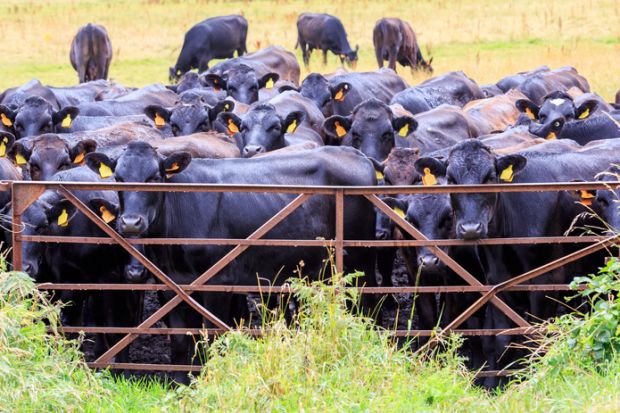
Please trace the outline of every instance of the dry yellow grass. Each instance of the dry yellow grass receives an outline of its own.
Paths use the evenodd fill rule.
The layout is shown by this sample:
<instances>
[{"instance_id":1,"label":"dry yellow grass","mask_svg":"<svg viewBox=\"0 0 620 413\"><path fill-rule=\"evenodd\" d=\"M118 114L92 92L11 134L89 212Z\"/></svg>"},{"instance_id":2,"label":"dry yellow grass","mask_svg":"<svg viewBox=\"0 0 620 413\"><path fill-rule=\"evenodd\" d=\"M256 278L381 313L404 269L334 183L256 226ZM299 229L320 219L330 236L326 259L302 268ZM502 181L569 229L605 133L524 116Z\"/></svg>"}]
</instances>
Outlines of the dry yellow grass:
<instances>
[{"instance_id":1,"label":"dry yellow grass","mask_svg":"<svg viewBox=\"0 0 620 413\"><path fill-rule=\"evenodd\" d=\"M417 33L425 55L430 51L434 59L435 74L453 70L462 70L481 83L491 83L508 74L546 64L553 67L573 65L588 78L594 90L610 101L620 86L620 78L617 74L620 58L620 2L612 0L553 0L541 2L534 0L504 1L483 0L395 1L363 1L343 0L327 4L316 0L298 1L183 1L175 0L109 1L63 0L37 1L5 0L0 2L2 52L0 56L0 89L20 84L34 77L48 84L63 85L75 83L77 78L69 63L68 57L70 42L78 27L90 21L100 23L107 27L114 47L115 55L110 73L113 78L125 84L137 86L155 82L166 82L168 67L175 63L185 32L196 22L211 16L234 13L241 13L249 20L248 49L252 51L271 44L280 44L291 50L296 42L296 17L303 11L327 12L339 16L345 25L352 45L360 44L360 63L357 70L372 70L376 68L372 40L372 30L375 21L384 16L396 16L410 21ZM332 72L340 62L331 55L327 67L322 67L320 54L316 53L311 60L313 71ZM411 75L408 70L399 70L409 83L416 83L424 79L424 74Z\"/></svg>"}]
</instances>

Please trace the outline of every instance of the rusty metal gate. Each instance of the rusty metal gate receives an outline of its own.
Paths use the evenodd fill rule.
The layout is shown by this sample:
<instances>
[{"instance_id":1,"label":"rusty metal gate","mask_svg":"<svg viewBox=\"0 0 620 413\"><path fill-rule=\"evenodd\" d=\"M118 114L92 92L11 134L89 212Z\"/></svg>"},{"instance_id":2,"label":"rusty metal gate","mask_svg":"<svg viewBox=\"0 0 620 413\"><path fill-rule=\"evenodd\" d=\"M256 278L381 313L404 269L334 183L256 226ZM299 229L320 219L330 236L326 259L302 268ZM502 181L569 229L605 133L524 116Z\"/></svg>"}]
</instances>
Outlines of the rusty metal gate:
<instances>
[{"instance_id":1,"label":"rusty metal gate","mask_svg":"<svg viewBox=\"0 0 620 413\"><path fill-rule=\"evenodd\" d=\"M438 258L463 279L467 285L402 287L360 287L362 294L425 293L479 293L480 297L461 314L440 330L397 330L390 332L396 336L439 336L455 332L466 336L483 335L517 335L532 334L537 329L496 295L506 291L563 291L569 289L568 285L554 284L523 284L537 277L616 243L620 236L571 236L524 238L486 239L474 241L456 240L430 240L382 201L378 195L399 194L521 192L537 192L571 190L596 190L617 187L620 182L590 182L430 186L386 186L366 187L182 184L156 183L145 184L123 183L43 182L16 181L0 183L0 190L12 190L12 219L13 265L15 270L22 270L22 242L118 244L145 267L161 284L38 284L41 290L125 290L132 291L169 290L175 293L174 297L136 327L108 327L63 326L62 331L126 335L88 366L95 368L115 368L133 370L172 371L199 371L201 366L189 365L114 363L113 358L140 335L166 334L218 334L232 329L190 296L192 292L226 292L245 293L268 292L289 292L288 287L248 285L207 285L208 281L251 246L268 246L291 247L295 246L334 247L336 271L343 270L344 248L428 246ZM125 239L72 193L79 190L149 191L162 192L240 192L297 194L295 198L245 239L179 238ZM581 249L497 285L484 285L438 247L444 246L469 245L535 244L588 244ZM22 223L21 215L47 189L56 190L103 231L109 237L80 237L28 236L21 234ZM234 247L207 270L200 274L188 285L179 285L135 248L134 244L153 245L228 245ZM335 238L331 240L262 239L268 232L314 195L326 195L335 197ZM398 227L414 239L408 240L377 241L344 239L344 196L362 196L391 218ZM183 301L218 327L212 329L188 328L153 328L154 324ZM494 305L514 323L515 327L507 330L495 329L468 330L459 328L464 322L486 303ZM503 375L503 371L485 371L481 375ZM248 334L260 334L259 330L248 329Z\"/></svg>"}]
</instances>

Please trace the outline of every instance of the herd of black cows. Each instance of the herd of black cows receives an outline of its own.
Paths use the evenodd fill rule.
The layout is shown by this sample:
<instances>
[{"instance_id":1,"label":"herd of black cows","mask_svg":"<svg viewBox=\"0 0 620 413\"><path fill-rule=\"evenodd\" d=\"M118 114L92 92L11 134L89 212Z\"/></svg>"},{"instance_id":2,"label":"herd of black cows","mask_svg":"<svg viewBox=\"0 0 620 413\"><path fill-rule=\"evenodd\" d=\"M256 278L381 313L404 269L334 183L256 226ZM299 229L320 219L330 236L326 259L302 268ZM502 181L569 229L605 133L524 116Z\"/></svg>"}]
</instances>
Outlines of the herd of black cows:
<instances>
[{"instance_id":1,"label":"herd of black cows","mask_svg":"<svg viewBox=\"0 0 620 413\"><path fill-rule=\"evenodd\" d=\"M136 89L105 80L113 50L104 27L89 24L80 30L70 50L81 84L69 87L43 86L37 79L0 94L0 179L55 181L313 185L434 185L590 181L620 160L620 111L591 91L587 80L570 66L552 70L545 66L506 77L491 85L479 85L462 72L449 72L410 87L394 70L396 62L431 71L422 57L410 26L398 19L381 19L373 35L380 68L386 58L392 67L370 72L311 73L300 83L300 68L295 55L275 45L246 55L247 22L241 15L211 18L193 27L186 35L178 61L169 73L175 85L155 84ZM430 239L554 236L565 234L577 217L590 207L615 229L620 223L612 191L535 193L417 195L385 197L385 201ZM294 198L285 194L77 191L77 196L124 237L245 238ZM23 268L39 282L145 282L150 275L119 246L86 244L48 244L30 242L23 245ZM446 252L485 284L496 284L570 252L575 246L561 245L494 245L445 248ZM302 259L307 274L318 274L326 254L325 248L251 247L211 281L218 284L252 285L259 276L272 282L281 271L288 275ZM141 322L142 295L132 292L95 293L65 292L56 296L74 304L64 309L65 323L125 326ZM103 236L101 231L55 190L48 190L23 214L24 235ZM179 284L188 284L232 248L212 245L168 246L146 245L140 250ZM269 239L333 239L335 207L332 197L315 196L268 234ZM306 64L312 49L330 50L349 63L357 61L357 49L350 48L342 23L334 16L303 14L298 19L299 42ZM403 238L390 220L358 196L345 199L345 238L355 240ZM345 270L363 270L365 285L390 285L396 249L347 248ZM477 297L468 294L440 296L423 293L415 302L419 328L428 329L447 323ZM402 248L412 284L437 285L463 283L427 248ZM194 294L209 310L231 325L248 314L245 297L231 294ZM468 341L472 365L499 369L508 357L497 362L509 340L508 335ZM542 293L525 295L514 293L503 296L511 306L534 321L555 315L559 308ZM598 256L578 265L553 272L535 280L541 283L565 283L575 274L594 270L603 258ZM504 328L512 325L493 305L468 320L467 328ZM171 328L210 325L194 311L181 305L167 315L166 322ZM189 364L193 343L187 336L171 337L171 360L177 364ZM104 351L117 336L96 339L98 352ZM1 199L4 215L11 217L10 197L4 192ZM229 58L209 68L207 63L213 58ZM373 308L374 300L367 296L363 306ZM173 293L161 293L162 303ZM116 360L128 359L125 351Z\"/></svg>"}]
</instances>

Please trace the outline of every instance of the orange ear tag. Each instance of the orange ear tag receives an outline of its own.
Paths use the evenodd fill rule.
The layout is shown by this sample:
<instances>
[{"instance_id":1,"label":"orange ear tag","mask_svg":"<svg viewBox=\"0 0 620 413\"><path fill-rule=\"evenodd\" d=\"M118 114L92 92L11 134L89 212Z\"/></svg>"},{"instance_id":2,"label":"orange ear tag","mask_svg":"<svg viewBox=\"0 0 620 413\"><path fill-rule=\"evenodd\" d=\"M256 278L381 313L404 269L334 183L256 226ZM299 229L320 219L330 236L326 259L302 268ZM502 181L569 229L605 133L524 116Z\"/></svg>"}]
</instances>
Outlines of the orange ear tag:
<instances>
[{"instance_id":1,"label":"orange ear tag","mask_svg":"<svg viewBox=\"0 0 620 413\"><path fill-rule=\"evenodd\" d=\"M335 124L335 129L337 137L340 138L344 137L347 133L347 132L344 127L339 123L341 122L336 121Z\"/></svg>"},{"instance_id":2,"label":"orange ear tag","mask_svg":"<svg viewBox=\"0 0 620 413\"><path fill-rule=\"evenodd\" d=\"M424 174L422 178L422 182L424 186L429 186L436 185L437 181L435 175L431 173L430 168L426 167L425 169L424 167Z\"/></svg>"}]
</instances>

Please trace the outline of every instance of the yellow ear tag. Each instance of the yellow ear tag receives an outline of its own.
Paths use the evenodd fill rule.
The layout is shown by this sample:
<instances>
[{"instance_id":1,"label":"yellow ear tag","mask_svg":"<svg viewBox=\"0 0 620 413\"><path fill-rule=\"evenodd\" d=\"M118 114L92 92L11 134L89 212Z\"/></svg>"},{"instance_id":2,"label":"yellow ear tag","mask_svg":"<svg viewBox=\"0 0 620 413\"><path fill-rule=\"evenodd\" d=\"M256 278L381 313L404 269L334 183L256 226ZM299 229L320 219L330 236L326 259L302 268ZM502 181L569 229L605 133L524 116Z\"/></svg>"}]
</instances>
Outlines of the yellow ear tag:
<instances>
[{"instance_id":1,"label":"yellow ear tag","mask_svg":"<svg viewBox=\"0 0 620 413\"><path fill-rule=\"evenodd\" d=\"M557 134L556 136L555 132L551 132L547 135L546 140L553 140L557 139Z\"/></svg>"},{"instance_id":2,"label":"yellow ear tag","mask_svg":"<svg viewBox=\"0 0 620 413\"><path fill-rule=\"evenodd\" d=\"M409 125L407 122L399 131L399 135L402 137L406 137L408 135L409 131Z\"/></svg>"},{"instance_id":3,"label":"yellow ear tag","mask_svg":"<svg viewBox=\"0 0 620 413\"><path fill-rule=\"evenodd\" d=\"M272 78L269 78L266 83L265 86L266 89L272 89L274 85L274 82Z\"/></svg>"},{"instance_id":4,"label":"yellow ear tag","mask_svg":"<svg viewBox=\"0 0 620 413\"><path fill-rule=\"evenodd\" d=\"M291 124L288 127L286 131L288 133L294 133L297 128L297 120L293 120Z\"/></svg>"},{"instance_id":5,"label":"yellow ear tag","mask_svg":"<svg viewBox=\"0 0 620 413\"><path fill-rule=\"evenodd\" d=\"M500 176L500 180L507 182L512 182L514 176L513 171L513 167L514 166L510 165L504 169L501 173Z\"/></svg>"},{"instance_id":6,"label":"yellow ear tag","mask_svg":"<svg viewBox=\"0 0 620 413\"><path fill-rule=\"evenodd\" d=\"M8 139L5 137L0 143L0 157L5 157L6 155L6 146L8 142Z\"/></svg>"},{"instance_id":7,"label":"yellow ear tag","mask_svg":"<svg viewBox=\"0 0 620 413\"><path fill-rule=\"evenodd\" d=\"M180 169L179 165L175 162L170 167L165 170L167 172L174 172Z\"/></svg>"},{"instance_id":8,"label":"yellow ear tag","mask_svg":"<svg viewBox=\"0 0 620 413\"><path fill-rule=\"evenodd\" d=\"M110 167L101 162L100 164L99 171L101 178L107 178L113 175L113 173Z\"/></svg>"},{"instance_id":9,"label":"yellow ear tag","mask_svg":"<svg viewBox=\"0 0 620 413\"><path fill-rule=\"evenodd\" d=\"M396 207L392 210L401 218L405 218L405 212L401 209L397 207Z\"/></svg>"},{"instance_id":10,"label":"yellow ear tag","mask_svg":"<svg viewBox=\"0 0 620 413\"><path fill-rule=\"evenodd\" d=\"M347 133L347 132L344 127L339 123L341 122L336 121L335 124L335 129L337 137L340 138L344 137Z\"/></svg>"},{"instance_id":11,"label":"yellow ear tag","mask_svg":"<svg viewBox=\"0 0 620 413\"><path fill-rule=\"evenodd\" d=\"M335 100L340 102L344 100L344 93L342 89L341 89L339 90L338 90L334 97L334 101Z\"/></svg>"},{"instance_id":12,"label":"yellow ear tag","mask_svg":"<svg viewBox=\"0 0 620 413\"><path fill-rule=\"evenodd\" d=\"M525 113L530 119L535 120L536 120L536 116L529 107L526 107L525 109Z\"/></svg>"},{"instance_id":13,"label":"yellow ear tag","mask_svg":"<svg viewBox=\"0 0 620 413\"><path fill-rule=\"evenodd\" d=\"M431 173L430 168L426 167L425 169L424 167L424 174L422 178L422 182L424 186L429 186L436 185L437 181L435 175Z\"/></svg>"},{"instance_id":14,"label":"yellow ear tag","mask_svg":"<svg viewBox=\"0 0 620 413\"><path fill-rule=\"evenodd\" d=\"M584 112L579 115L578 119L583 119L587 118L590 114L590 110L589 108L584 111Z\"/></svg>"},{"instance_id":15,"label":"yellow ear tag","mask_svg":"<svg viewBox=\"0 0 620 413\"><path fill-rule=\"evenodd\" d=\"M24 156L20 153L19 152L16 156L15 160L17 165L22 165L27 164L27 161Z\"/></svg>"},{"instance_id":16,"label":"yellow ear tag","mask_svg":"<svg viewBox=\"0 0 620 413\"><path fill-rule=\"evenodd\" d=\"M233 135L239 132L239 128L238 127L234 122L233 120L229 118L228 121L228 133L231 135Z\"/></svg>"},{"instance_id":17,"label":"yellow ear tag","mask_svg":"<svg viewBox=\"0 0 620 413\"><path fill-rule=\"evenodd\" d=\"M66 114L68 115L62 120L61 125L62 128L70 128L70 127L72 123L72 119L70 114Z\"/></svg>"},{"instance_id":18,"label":"yellow ear tag","mask_svg":"<svg viewBox=\"0 0 620 413\"><path fill-rule=\"evenodd\" d=\"M376 179L379 181L384 179L384 175L381 171L375 170L376 174Z\"/></svg>"},{"instance_id":19,"label":"yellow ear tag","mask_svg":"<svg viewBox=\"0 0 620 413\"><path fill-rule=\"evenodd\" d=\"M225 103L224 108L223 106L223 111L227 112L230 111L230 105L229 103Z\"/></svg>"},{"instance_id":20,"label":"yellow ear tag","mask_svg":"<svg viewBox=\"0 0 620 413\"><path fill-rule=\"evenodd\" d=\"M109 211L105 206L101 206L99 209L101 213L101 218L107 223L109 223L113 221L116 217L116 216Z\"/></svg>"},{"instance_id":21,"label":"yellow ear tag","mask_svg":"<svg viewBox=\"0 0 620 413\"><path fill-rule=\"evenodd\" d=\"M157 127L161 127L165 126L166 123L164 118L158 113L155 114L154 122L156 126Z\"/></svg>"},{"instance_id":22,"label":"yellow ear tag","mask_svg":"<svg viewBox=\"0 0 620 413\"><path fill-rule=\"evenodd\" d=\"M3 125L7 127L12 127L13 124L11 120L3 113L0 114L0 119Z\"/></svg>"},{"instance_id":23,"label":"yellow ear tag","mask_svg":"<svg viewBox=\"0 0 620 413\"><path fill-rule=\"evenodd\" d=\"M63 209L57 220L57 224L62 227L66 227L68 224L68 214L66 209Z\"/></svg>"},{"instance_id":24,"label":"yellow ear tag","mask_svg":"<svg viewBox=\"0 0 620 413\"><path fill-rule=\"evenodd\" d=\"M83 152L77 155L73 161L74 164L79 164L83 163L85 155Z\"/></svg>"}]
</instances>

